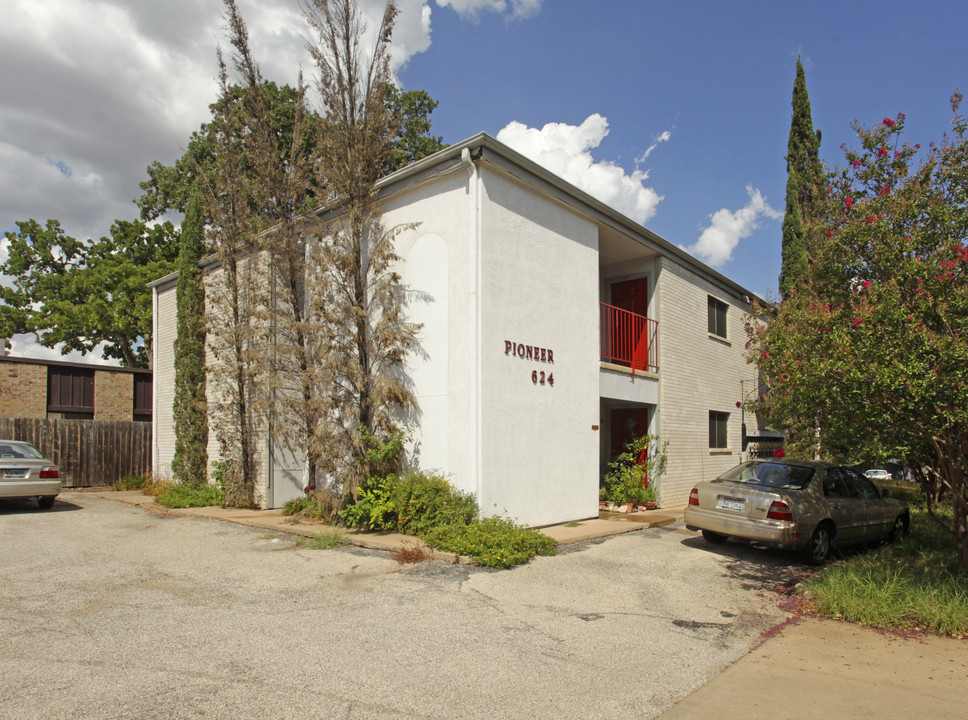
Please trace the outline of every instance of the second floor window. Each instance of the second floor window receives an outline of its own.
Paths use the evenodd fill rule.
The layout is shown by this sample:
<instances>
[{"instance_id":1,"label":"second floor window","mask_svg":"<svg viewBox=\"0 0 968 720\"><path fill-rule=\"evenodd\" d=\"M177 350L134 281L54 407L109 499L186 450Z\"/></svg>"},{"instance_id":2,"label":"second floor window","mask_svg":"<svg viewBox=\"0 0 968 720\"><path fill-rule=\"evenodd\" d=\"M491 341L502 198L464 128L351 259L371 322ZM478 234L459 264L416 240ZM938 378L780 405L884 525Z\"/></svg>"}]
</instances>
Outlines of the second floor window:
<instances>
[{"instance_id":1,"label":"second floor window","mask_svg":"<svg viewBox=\"0 0 968 720\"><path fill-rule=\"evenodd\" d=\"M708 300L708 333L724 338L727 337L726 319L727 313L727 304L709 295Z\"/></svg>"}]
</instances>

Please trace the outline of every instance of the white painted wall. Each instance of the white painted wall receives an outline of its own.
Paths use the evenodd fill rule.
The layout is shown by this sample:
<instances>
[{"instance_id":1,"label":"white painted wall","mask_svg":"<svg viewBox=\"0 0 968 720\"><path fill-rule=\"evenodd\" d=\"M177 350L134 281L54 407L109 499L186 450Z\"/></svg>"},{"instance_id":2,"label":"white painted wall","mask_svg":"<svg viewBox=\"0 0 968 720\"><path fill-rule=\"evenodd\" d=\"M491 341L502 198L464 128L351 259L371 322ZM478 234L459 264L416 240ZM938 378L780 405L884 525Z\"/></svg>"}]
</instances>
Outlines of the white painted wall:
<instances>
[{"instance_id":1,"label":"white painted wall","mask_svg":"<svg viewBox=\"0 0 968 720\"><path fill-rule=\"evenodd\" d=\"M175 437L173 415L174 381L174 344L177 332L176 282L170 282L153 289L154 300L153 333L153 404L152 423L153 451L152 455L153 477L157 480L168 480L172 479L171 464L175 449Z\"/></svg>"},{"instance_id":2,"label":"white painted wall","mask_svg":"<svg viewBox=\"0 0 968 720\"><path fill-rule=\"evenodd\" d=\"M598 515L598 432L592 428L599 424L598 229L595 222L487 165L481 170L484 192L481 251L481 507L485 513L505 514L526 525L541 525ZM517 353L523 345L553 351L553 361L522 358ZM554 385L533 382L533 373L554 375ZM508 341L516 347L508 352Z\"/></svg>"}]
</instances>

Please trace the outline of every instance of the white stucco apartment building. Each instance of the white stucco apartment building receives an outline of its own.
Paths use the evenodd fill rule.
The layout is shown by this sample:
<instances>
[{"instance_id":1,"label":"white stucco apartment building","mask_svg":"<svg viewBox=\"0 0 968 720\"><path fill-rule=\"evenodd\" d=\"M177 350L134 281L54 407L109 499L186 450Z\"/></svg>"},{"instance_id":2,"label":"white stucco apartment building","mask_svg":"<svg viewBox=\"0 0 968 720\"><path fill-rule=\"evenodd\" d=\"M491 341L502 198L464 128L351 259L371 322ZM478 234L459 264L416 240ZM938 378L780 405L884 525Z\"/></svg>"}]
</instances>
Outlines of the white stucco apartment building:
<instances>
[{"instance_id":1,"label":"white stucco apartment building","mask_svg":"<svg viewBox=\"0 0 968 720\"><path fill-rule=\"evenodd\" d=\"M398 237L399 271L408 292L409 319L422 324L420 351L409 356L408 368L420 409L414 436L420 468L443 470L458 488L476 493L483 513L507 515L526 525L537 526L597 516L599 479L609 458L627 439L627 427L668 439L668 470L660 482L663 505L684 504L695 481L716 476L740 460L742 423L755 435L757 421L736 404L755 390L755 368L745 362L744 318L750 310L749 292L680 249L483 133L392 174L380 182L385 226L418 223ZM174 448L172 413L175 322L175 279L171 276L153 283L155 328L154 469L157 476L169 475ZM265 507L277 507L303 492L301 468L264 437L261 441L259 499ZM217 459L215 443L210 441L210 459Z\"/></svg>"}]
</instances>

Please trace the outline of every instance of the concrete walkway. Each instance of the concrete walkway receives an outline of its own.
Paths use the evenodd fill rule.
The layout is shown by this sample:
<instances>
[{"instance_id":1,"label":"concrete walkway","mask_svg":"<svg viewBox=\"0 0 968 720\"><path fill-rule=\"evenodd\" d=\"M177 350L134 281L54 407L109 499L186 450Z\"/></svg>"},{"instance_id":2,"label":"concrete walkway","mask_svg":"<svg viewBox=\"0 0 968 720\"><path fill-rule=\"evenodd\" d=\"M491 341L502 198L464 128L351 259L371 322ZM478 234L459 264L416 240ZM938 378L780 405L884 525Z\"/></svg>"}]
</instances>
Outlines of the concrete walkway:
<instances>
[{"instance_id":1,"label":"concrete walkway","mask_svg":"<svg viewBox=\"0 0 968 720\"><path fill-rule=\"evenodd\" d=\"M137 491L98 490L82 490L85 494L139 506L151 511L225 521L264 529L276 533L314 537L324 532L337 531L343 534L348 544L379 550L392 551L408 547L419 547L431 557L442 561L467 564L473 562L468 558L431 548L416 537L399 533L340 528L319 521L283 515L282 510L252 510L212 507L169 509L156 503L154 498ZM626 514L601 512L600 517L542 528L541 532L554 539L559 546L596 539L643 529L671 524L682 519L683 507Z\"/></svg>"}]
</instances>

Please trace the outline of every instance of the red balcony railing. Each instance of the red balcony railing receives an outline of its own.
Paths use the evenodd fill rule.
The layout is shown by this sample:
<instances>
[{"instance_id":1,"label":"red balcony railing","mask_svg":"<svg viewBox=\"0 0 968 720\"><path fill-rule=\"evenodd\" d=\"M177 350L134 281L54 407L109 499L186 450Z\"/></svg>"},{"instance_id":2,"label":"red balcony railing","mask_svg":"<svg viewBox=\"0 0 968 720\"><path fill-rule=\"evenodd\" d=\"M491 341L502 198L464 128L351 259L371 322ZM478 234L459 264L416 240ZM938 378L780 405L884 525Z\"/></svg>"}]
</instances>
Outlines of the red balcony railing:
<instances>
[{"instance_id":1,"label":"red balcony railing","mask_svg":"<svg viewBox=\"0 0 968 720\"><path fill-rule=\"evenodd\" d=\"M600 317L601 357L604 361L631 367L633 371L658 372L656 347L657 321L604 303L600 303L601 313Z\"/></svg>"}]
</instances>

